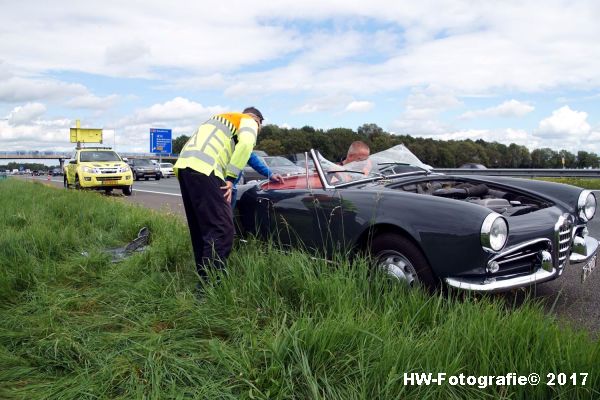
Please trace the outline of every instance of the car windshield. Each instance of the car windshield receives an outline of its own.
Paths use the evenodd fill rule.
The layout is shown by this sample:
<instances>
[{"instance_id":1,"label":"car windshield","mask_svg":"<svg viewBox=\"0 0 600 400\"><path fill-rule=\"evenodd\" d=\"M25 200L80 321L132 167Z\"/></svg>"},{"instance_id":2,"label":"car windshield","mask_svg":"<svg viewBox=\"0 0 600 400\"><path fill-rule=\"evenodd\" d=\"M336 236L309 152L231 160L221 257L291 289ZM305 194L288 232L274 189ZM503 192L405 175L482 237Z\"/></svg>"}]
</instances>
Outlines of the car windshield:
<instances>
[{"instance_id":1,"label":"car windshield","mask_svg":"<svg viewBox=\"0 0 600 400\"><path fill-rule=\"evenodd\" d=\"M409 172L422 171L429 172L432 168L426 164L422 163L414 154L403 145L398 145L389 149L379 152L373 154L364 160L351 162L344 165L336 164L326 159L317 152L317 157L329 184L335 186L356 181L365 180L373 180L387 176L391 176Z\"/></svg>"},{"instance_id":2,"label":"car windshield","mask_svg":"<svg viewBox=\"0 0 600 400\"><path fill-rule=\"evenodd\" d=\"M319 153L317 153L317 157L319 164L323 170L328 184L336 186L343 184L361 180L381 178L381 175L377 172L377 168L369 159L362 161L357 161L342 165L336 164L326 159Z\"/></svg>"},{"instance_id":3,"label":"car windshield","mask_svg":"<svg viewBox=\"0 0 600 400\"><path fill-rule=\"evenodd\" d=\"M369 159L378 164L379 168L379 172L385 175L389 175L418 170L430 171L432 167L422 162L407 148L404 145L400 144L383 151L372 154Z\"/></svg>"},{"instance_id":4,"label":"car windshield","mask_svg":"<svg viewBox=\"0 0 600 400\"><path fill-rule=\"evenodd\" d=\"M80 162L96 162L117 161L122 161L119 157L115 152L111 151L84 151L80 153Z\"/></svg>"},{"instance_id":5,"label":"car windshield","mask_svg":"<svg viewBox=\"0 0 600 400\"><path fill-rule=\"evenodd\" d=\"M276 156L278 157L264 157L264 160L266 164L270 167L275 167L292 166L296 166L293 162L284 157Z\"/></svg>"},{"instance_id":6,"label":"car windshield","mask_svg":"<svg viewBox=\"0 0 600 400\"><path fill-rule=\"evenodd\" d=\"M162 163L159 165L163 168L172 168L173 166L173 164L169 163Z\"/></svg>"},{"instance_id":7,"label":"car windshield","mask_svg":"<svg viewBox=\"0 0 600 400\"><path fill-rule=\"evenodd\" d=\"M141 166L151 166L155 165L149 160L145 159L139 159L135 161L135 164Z\"/></svg>"}]
</instances>

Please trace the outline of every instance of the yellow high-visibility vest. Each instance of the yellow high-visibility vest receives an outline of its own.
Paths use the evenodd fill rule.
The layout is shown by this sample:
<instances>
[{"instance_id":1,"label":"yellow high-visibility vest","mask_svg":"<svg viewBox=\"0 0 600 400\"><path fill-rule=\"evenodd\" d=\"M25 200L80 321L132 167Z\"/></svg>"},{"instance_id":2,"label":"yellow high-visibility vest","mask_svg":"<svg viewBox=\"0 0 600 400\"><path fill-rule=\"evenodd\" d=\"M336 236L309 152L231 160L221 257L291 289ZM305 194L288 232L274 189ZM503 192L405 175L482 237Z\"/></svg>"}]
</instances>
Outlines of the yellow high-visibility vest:
<instances>
[{"instance_id":1,"label":"yellow high-visibility vest","mask_svg":"<svg viewBox=\"0 0 600 400\"><path fill-rule=\"evenodd\" d=\"M214 170L215 175L225 180L227 177L236 178L245 166L255 145L258 132L258 124L252 117L242 113L227 113L214 116L200 126L184 146L174 167L174 171L177 175L179 169L189 168L209 176Z\"/></svg>"}]
</instances>

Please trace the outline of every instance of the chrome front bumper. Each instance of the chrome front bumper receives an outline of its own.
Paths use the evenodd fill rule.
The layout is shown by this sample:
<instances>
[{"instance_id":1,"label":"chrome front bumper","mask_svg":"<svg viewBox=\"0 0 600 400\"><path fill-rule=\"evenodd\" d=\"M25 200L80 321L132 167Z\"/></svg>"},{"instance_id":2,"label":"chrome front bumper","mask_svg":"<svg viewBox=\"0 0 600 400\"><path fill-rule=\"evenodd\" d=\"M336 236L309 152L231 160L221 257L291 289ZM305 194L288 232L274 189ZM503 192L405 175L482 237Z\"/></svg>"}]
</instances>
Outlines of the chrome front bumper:
<instances>
[{"instance_id":1,"label":"chrome front bumper","mask_svg":"<svg viewBox=\"0 0 600 400\"><path fill-rule=\"evenodd\" d=\"M449 286L461 289L482 292L498 292L532 285L548 281L554 279L562 274L562 269L552 268L550 271L540 268L531 274L525 275L479 279L466 279L449 277L444 279ZM599 246L598 240L590 236L586 236L580 240L574 241L573 247L573 251L569 258L570 264L575 264L584 263L596 254Z\"/></svg>"}]
</instances>

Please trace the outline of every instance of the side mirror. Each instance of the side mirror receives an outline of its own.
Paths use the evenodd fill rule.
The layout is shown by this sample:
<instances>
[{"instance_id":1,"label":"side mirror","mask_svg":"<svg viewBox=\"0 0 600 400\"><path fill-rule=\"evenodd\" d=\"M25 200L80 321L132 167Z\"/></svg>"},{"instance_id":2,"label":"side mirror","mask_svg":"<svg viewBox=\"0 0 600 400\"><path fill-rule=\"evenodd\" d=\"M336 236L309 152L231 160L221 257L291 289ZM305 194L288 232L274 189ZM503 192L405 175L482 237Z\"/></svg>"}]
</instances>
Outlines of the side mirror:
<instances>
[{"instance_id":1,"label":"side mirror","mask_svg":"<svg viewBox=\"0 0 600 400\"><path fill-rule=\"evenodd\" d=\"M69 164L77 164L77 161L76 160L73 160L69 161Z\"/></svg>"}]
</instances>

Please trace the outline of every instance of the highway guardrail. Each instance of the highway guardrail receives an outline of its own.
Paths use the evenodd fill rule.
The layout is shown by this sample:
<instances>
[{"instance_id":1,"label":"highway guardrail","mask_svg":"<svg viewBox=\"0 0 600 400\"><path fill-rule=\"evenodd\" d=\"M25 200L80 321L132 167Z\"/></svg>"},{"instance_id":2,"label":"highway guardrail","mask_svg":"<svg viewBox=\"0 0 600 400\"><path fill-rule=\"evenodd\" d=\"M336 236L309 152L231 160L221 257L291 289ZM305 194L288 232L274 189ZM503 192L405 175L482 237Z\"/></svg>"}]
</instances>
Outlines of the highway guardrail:
<instances>
[{"instance_id":1,"label":"highway guardrail","mask_svg":"<svg viewBox=\"0 0 600 400\"><path fill-rule=\"evenodd\" d=\"M455 168L434 168L433 172L456 175L475 175L496 176L519 177L565 177L588 178L600 178L600 169L523 169L501 168L477 169Z\"/></svg>"}]
</instances>

